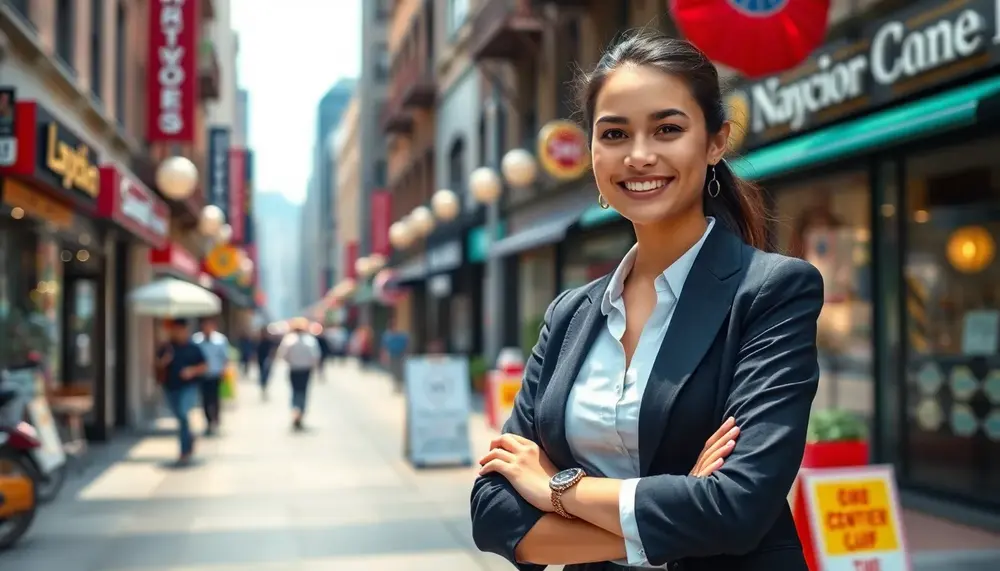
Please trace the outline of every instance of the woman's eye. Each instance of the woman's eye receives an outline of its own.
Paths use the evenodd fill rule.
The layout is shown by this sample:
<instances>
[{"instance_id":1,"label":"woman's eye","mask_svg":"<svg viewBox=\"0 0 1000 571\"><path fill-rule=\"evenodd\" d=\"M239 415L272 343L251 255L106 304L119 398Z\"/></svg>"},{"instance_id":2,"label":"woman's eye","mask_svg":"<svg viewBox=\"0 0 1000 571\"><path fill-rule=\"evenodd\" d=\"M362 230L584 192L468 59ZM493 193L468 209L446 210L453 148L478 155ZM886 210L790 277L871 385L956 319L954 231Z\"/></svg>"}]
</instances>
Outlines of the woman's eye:
<instances>
[{"instance_id":1,"label":"woman's eye","mask_svg":"<svg viewBox=\"0 0 1000 571\"><path fill-rule=\"evenodd\" d=\"M676 125L669 124L667 125L663 125L658 128L656 133L669 135L683 132L682 128Z\"/></svg>"},{"instance_id":2,"label":"woman's eye","mask_svg":"<svg viewBox=\"0 0 1000 571\"><path fill-rule=\"evenodd\" d=\"M618 129L608 129L602 133L601 138L608 140L616 140L624 138L625 134L622 130Z\"/></svg>"}]
</instances>

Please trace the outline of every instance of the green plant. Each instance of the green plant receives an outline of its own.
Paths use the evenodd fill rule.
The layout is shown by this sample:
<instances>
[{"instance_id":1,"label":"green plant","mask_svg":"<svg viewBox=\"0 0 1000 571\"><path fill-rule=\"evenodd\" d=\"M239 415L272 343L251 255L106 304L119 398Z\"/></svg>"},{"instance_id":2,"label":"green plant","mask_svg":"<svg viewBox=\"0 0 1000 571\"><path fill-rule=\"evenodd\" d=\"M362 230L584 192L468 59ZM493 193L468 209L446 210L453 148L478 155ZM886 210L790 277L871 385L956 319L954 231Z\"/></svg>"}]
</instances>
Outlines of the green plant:
<instances>
[{"instance_id":1,"label":"green plant","mask_svg":"<svg viewBox=\"0 0 1000 571\"><path fill-rule=\"evenodd\" d=\"M55 347L55 342L47 326L48 322L44 316L38 313L22 307L12 309L8 315L0 320L0 339L6 340L2 348L2 361L11 367L17 367L29 364L33 353L43 358L51 353Z\"/></svg>"},{"instance_id":2,"label":"green plant","mask_svg":"<svg viewBox=\"0 0 1000 571\"><path fill-rule=\"evenodd\" d=\"M866 423L855 414L841 409L815 410L810 417L807 432L807 439L808 443L839 442L865 440L869 434Z\"/></svg>"},{"instance_id":3,"label":"green plant","mask_svg":"<svg viewBox=\"0 0 1000 571\"><path fill-rule=\"evenodd\" d=\"M539 335L544 319L543 315L538 315L527 319L523 322L520 339L522 353L525 359L529 358L534 347L538 340Z\"/></svg>"},{"instance_id":4,"label":"green plant","mask_svg":"<svg viewBox=\"0 0 1000 571\"><path fill-rule=\"evenodd\" d=\"M470 359L469 368L470 377L473 379L477 379L486 375L489 370L489 366L484 356L478 355L480 356L475 356Z\"/></svg>"}]
</instances>

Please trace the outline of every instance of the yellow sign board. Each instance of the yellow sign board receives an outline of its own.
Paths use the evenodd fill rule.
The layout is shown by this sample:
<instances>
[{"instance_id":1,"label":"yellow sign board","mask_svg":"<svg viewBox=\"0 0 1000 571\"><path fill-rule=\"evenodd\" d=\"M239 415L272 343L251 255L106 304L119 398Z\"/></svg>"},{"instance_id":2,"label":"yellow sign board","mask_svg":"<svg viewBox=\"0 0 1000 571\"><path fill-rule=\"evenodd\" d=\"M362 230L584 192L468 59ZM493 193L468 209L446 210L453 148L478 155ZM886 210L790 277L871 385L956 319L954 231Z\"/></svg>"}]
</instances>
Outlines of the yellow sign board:
<instances>
[{"instance_id":1,"label":"yellow sign board","mask_svg":"<svg viewBox=\"0 0 1000 571\"><path fill-rule=\"evenodd\" d=\"M866 466L855 468L812 470L803 470L802 480L819 567L823 571L908 571L909 567L894 476L891 466Z\"/></svg>"},{"instance_id":2,"label":"yellow sign board","mask_svg":"<svg viewBox=\"0 0 1000 571\"><path fill-rule=\"evenodd\" d=\"M522 384L521 379L517 378L507 378L500 381L499 394L499 398L501 410L508 411L512 410L518 393Z\"/></svg>"},{"instance_id":3,"label":"yellow sign board","mask_svg":"<svg viewBox=\"0 0 1000 571\"><path fill-rule=\"evenodd\" d=\"M61 177L62 186L67 189L77 189L96 199L99 192L99 170L90 157L90 149L83 143L74 148L60 139L58 127L55 123L50 123L47 130L45 165L53 173Z\"/></svg>"}]
</instances>

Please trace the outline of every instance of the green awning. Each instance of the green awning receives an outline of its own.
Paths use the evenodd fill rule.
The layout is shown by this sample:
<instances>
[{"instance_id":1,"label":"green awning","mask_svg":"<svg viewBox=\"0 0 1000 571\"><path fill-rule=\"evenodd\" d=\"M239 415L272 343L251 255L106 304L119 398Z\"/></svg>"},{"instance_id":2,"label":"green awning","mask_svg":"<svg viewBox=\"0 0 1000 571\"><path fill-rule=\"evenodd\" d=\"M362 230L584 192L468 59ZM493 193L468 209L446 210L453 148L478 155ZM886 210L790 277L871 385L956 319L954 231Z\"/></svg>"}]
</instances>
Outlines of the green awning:
<instances>
[{"instance_id":1,"label":"green awning","mask_svg":"<svg viewBox=\"0 0 1000 571\"><path fill-rule=\"evenodd\" d=\"M761 148L731 162L736 173L747 179L760 180L838 160L880 148L895 145L930 135L969 126L976 122L978 109L981 101L1000 93L1000 77L994 77L886 110ZM616 211L595 205L581 215L580 226L586 228L601 225L620 217Z\"/></svg>"}]
</instances>

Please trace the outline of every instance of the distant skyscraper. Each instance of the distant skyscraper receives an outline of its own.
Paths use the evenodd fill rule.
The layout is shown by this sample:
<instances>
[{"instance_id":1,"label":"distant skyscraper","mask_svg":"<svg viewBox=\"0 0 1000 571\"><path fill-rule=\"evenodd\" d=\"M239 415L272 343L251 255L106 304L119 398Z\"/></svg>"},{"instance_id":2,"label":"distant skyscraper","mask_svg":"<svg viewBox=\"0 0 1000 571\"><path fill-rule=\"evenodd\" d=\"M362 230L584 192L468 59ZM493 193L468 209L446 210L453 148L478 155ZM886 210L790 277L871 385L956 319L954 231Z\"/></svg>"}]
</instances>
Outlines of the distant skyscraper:
<instances>
[{"instance_id":1,"label":"distant skyscraper","mask_svg":"<svg viewBox=\"0 0 1000 571\"><path fill-rule=\"evenodd\" d=\"M293 230L300 225L300 206L289 201L283 194L272 192L255 192L254 220L258 247L258 262L261 266L261 286L267 298L267 311L272 319L282 319L292 317L298 314L302 306L300 282L301 271L300 264L301 257L298 253L301 246L300 235Z\"/></svg>"},{"instance_id":2,"label":"distant skyscraper","mask_svg":"<svg viewBox=\"0 0 1000 571\"><path fill-rule=\"evenodd\" d=\"M313 151L313 167L308 187L301 225L303 260L301 282L303 303L308 305L320 299L333 284L334 268L337 253L335 213L336 202L336 162L334 154L333 135L352 96L357 83L355 79L341 79L324 95L317 106L316 133Z\"/></svg>"}]
</instances>

